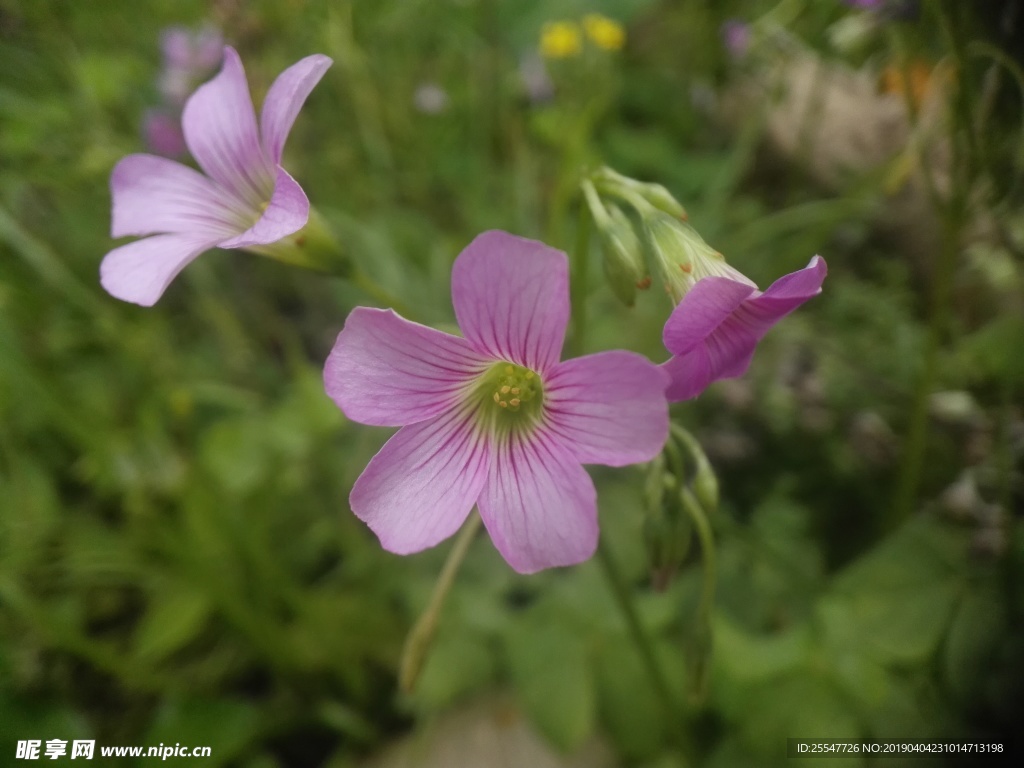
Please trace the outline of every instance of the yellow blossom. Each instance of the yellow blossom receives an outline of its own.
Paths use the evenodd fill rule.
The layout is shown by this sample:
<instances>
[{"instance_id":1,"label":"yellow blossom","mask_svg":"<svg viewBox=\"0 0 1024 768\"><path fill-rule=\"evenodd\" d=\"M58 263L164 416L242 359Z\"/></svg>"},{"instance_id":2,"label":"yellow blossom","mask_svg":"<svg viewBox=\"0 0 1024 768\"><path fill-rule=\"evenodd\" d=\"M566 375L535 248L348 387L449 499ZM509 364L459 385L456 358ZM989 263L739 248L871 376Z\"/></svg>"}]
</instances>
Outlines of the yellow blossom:
<instances>
[{"instance_id":1,"label":"yellow blossom","mask_svg":"<svg viewBox=\"0 0 1024 768\"><path fill-rule=\"evenodd\" d=\"M580 29L576 23L569 21L557 21L545 23L541 30L540 51L545 58L553 59L566 58L578 55L582 47L582 37Z\"/></svg>"},{"instance_id":2,"label":"yellow blossom","mask_svg":"<svg viewBox=\"0 0 1024 768\"><path fill-rule=\"evenodd\" d=\"M625 40L625 30L619 23L601 14L592 13L584 16L583 25L587 35L598 47L608 51L617 51L623 47Z\"/></svg>"}]
</instances>

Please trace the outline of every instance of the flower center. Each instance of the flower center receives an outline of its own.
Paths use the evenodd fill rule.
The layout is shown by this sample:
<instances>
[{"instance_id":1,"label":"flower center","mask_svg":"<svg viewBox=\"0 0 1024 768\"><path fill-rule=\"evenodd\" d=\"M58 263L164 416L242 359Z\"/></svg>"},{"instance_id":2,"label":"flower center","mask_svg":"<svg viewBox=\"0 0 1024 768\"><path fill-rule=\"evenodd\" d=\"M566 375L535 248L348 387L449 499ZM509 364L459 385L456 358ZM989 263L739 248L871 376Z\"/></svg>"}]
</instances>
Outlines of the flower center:
<instances>
[{"instance_id":1,"label":"flower center","mask_svg":"<svg viewBox=\"0 0 1024 768\"><path fill-rule=\"evenodd\" d=\"M494 365L484 373L478 381L476 391L479 398L478 416L482 425L494 429L498 435L530 428L540 421L543 410L543 387L539 375L525 367L505 362L501 362Z\"/></svg>"}]
</instances>

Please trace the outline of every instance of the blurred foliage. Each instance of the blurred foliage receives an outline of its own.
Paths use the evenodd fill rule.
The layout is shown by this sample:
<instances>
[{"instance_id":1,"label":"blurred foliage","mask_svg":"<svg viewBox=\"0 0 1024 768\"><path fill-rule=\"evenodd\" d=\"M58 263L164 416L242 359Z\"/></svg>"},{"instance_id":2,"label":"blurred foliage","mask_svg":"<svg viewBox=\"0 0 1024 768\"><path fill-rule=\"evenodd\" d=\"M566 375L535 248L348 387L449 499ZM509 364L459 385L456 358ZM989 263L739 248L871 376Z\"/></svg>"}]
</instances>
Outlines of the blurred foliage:
<instances>
[{"instance_id":1,"label":"blurred foliage","mask_svg":"<svg viewBox=\"0 0 1024 768\"><path fill-rule=\"evenodd\" d=\"M787 736L1013 739L1022 700L1022 463L1024 459L1022 258L1024 233L1020 177L1020 62L1002 53L999 26L950 3L925 2L917 19L876 25L857 50L836 50L833 26L855 13L842 3L669 0L378 0L236 0L85 3L0 0L0 553L0 754L11 756L16 739L91 738L102 744L197 743L213 747L208 766L348 766L411 727L490 687L507 686L551 745L569 751L600 732L629 765L670 765L681 751L707 766L779 765ZM448 283L451 260L476 232L499 227L569 247L580 166L600 162L671 189L706 239L763 286L822 252L831 265L824 295L772 331L745 380L722 383L673 413L699 436L721 477L722 509L714 518L719 566L710 693L693 699L700 548L663 593L648 587L639 472L597 470L603 534L630 584L686 721L663 710L597 564L519 578L481 538L469 553L416 694L398 698L394 675L405 632L424 605L447 548L404 559L387 554L346 508L347 491L385 435L347 423L321 390L321 364L350 307L368 301L353 286L228 250L207 254L185 270L156 308L145 310L108 298L97 284L97 264L110 247L108 173L120 156L142 150L142 112L155 102L161 28L215 24L242 54L257 101L282 68L313 51L336 61L298 119L288 147L288 166L361 266L431 323L451 323ZM931 392L963 396L932 399L916 514L899 521L892 505L924 349L935 322L928 305L935 264L906 258L897 238L873 225L890 200L874 167L836 189L824 190L800 162L767 149L764 105L731 124L717 113L738 68L719 44L718 27L729 16L780 24L820 57L874 72L899 50L936 62L979 40L954 92L951 136L969 207L956 249ZM626 26L627 47L549 63L554 95L533 94L520 78L545 22L601 12ZM592 348L630 347L659 360L668 302L654 290L624 310L606 287L589 294ZM418 110L415 94L428 83L447 96L440 110Z\"/></svg>"}]
</instances>

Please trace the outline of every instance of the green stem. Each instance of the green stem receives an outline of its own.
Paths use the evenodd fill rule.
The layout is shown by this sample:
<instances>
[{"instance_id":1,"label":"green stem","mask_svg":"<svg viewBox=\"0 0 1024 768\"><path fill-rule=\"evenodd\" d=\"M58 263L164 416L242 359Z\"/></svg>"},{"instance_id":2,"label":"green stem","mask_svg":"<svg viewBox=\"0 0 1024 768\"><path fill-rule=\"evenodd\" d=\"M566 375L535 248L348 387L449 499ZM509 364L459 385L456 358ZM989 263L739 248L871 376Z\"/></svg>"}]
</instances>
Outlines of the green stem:
<instances>
[{"instance_id":1,"label":"green stem","mask_svg":"<svg viewBox=\"0 0 1024 768\"><path fill-rule=\"evenodd\" d=\"M474 511L463 526L452 548L435 585L427 607L421 615L407 637L400 664L399 680L401 689L410 694L414 689L428 655L437 627L441 611L459 568L464 559L472 540L480 527L481 519L478 513Z\"/></svg>"},{"instance_id":2,"label":"green stem","mask_svg":"<svg viewBox=\"0 0 1024 768\"><path fill-rule=\"evenodd\" d=\"M393 309L407 319L414 319L416 312L403 301L392 294L373 280L367 273L357 267L348 280L361 291L380 304Z\"/></svg>"},{"instance_id":3,"label":"green stem","mask_svg":"<svg viewBox=\"0 0 1024 768\"><path fill-rule=\"evenodd\" d=\"M586 324L586 307L589 261L590 235L590 216L588 206L581 201L579 211L571 278L571 293L573 332L572 347L576 356L582 354L585 348Z\"/></svg>"},{"instance_id":4,"label":"green stem","mask_svg":"<svg viewBox=\"0 0 1024 768\"><path fill-rule=\"evenodd\" d=\"M630 590L624 581L620 570L607 546L601 541L598 546L597 552L599 561L611 588L613 595L626 623L630 635L640 655L648 676L663 707L673 725L681 724L682 718L680 710L665 681L666 677L657 658L653 643L644 628L635 607Z\"/></svg>"},{"instance_id":5,"label":"green stem","mask_svg":"<svg viewBox=\"0 0 1024 768\"><path fill-rule=\"evenodd\" d=\"M704 575L697 613L698 628L697 630L698 644L696 651L697 662L693 695L695 700L703 700L706 694L709 668L707 661L711 652L711 614L715 599L717 572L717 565L713 532L705 511L693 493L685 487L682 493L683 505L695 526L701 543L702 563Z\"/></svg>"}]
</instances>

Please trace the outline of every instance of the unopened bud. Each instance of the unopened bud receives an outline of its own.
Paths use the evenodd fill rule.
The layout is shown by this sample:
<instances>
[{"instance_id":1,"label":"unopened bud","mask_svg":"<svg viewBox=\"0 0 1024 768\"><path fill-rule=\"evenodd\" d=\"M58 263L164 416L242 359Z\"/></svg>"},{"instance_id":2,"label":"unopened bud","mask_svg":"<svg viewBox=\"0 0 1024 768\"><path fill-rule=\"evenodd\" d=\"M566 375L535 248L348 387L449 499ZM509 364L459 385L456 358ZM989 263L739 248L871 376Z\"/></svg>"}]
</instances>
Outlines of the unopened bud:
<instances>
[{"instance_id":1,"label":"unopened bud","mask_svg":"<svg viewBox=\"0 0 1024 768\"><path fill-rule=\"evenodd\" d=\"M652 586L659 591L664 590L688 554L692 537L692 523L684 508L677 479L670 475L663 475L659 502L657 506L650 508L643 526L643 535L652 577Z\"/></svg>"},{"instance_id":2,"label":"unopened bud","mask_svg":"<svg viewBox=\"0 0 1024 768\"><path fill-rule=\"evenodd\" d=\"M719 502L719 486L717 477L702 447L695 437L687 430L673 423L673 433L681 444L690 455L693 461L693 474L689 485L696 499L706 515L713 515L717 510Z\"/></svg>"},{"instance_id":3,"label":"unopened bud","mask_svg":"<svg viewBox=\"0 0 1024 768\"><path fill-rule=\"evenodd\" d=\"M677 304L699 279L710 276L721 276L757 287L754 283L726 263L723 255L707 244L695 229L686 222L661 211L652 211L644 220L645 242L652 260L661 272L667 291Z\"/></svg>"},{"instance_id":4,"label":"unopened bud","mask_svg":"<svg viewBox=\"0 0 1024 768\"><path fill-rule=\"evenodd\" d=\"M604 165L592 176L595 182L603 192L629 200L634 197L638 197L650 205L659 210L681 219L686 219L687 215L684 208L664 186L656 183L638 181L622 175Z\"/></svg>"},{"instance_id":5,"label":"unopened bud","mask_svg":"<svg viewBox=\"0 0 1024 768\"><path fill-rule=\"evenodd\" d=\"M623 211L616 206L608 205L609 216L600 230L603 242L603 266L605 275L614 294L627 306L633 306L637 289L647 277L641 242L634 230L632 223Z\"/></svg>"}]
</instances>

